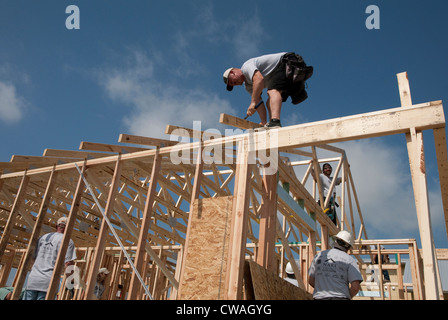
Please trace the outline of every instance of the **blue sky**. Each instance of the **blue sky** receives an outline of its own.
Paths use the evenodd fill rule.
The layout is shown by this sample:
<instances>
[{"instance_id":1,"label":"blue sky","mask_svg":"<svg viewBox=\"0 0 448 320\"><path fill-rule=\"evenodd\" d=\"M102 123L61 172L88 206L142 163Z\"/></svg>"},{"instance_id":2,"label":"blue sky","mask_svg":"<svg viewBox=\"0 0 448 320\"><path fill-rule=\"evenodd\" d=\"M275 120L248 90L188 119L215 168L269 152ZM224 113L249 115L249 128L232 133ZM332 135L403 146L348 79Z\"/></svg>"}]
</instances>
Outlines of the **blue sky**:
<instances>
[{"instance_id":1,"label":"blue sky","mask_svg":"<svg viewBox=\"0 0 448 320\"><path fill-rule=\"evenodd\" d=\"M240 67L245 60L258 55L283 51L296 51L316 70L308 83L308 100L296 107L286 102L281 112L283 126L381 110L400 106L396 74L407 70L410 80L412 99L415 104L436 100L447 101L447 84L448 64L446 60L448 26L445 21L448 3L434 0L424 1L407 0L381 1L346 0L342 1L267 1L263 0L215 1L133 1L115 0L76 1L50 0L41 1L3 0L0 4L0 128L2 137L0 161L9 161L12 155L41 155L46 148L77 150L81 141L116 144L120 133L170 138L162 132L167 124L191 127L194 120L201 120L203 129L221 128L218 123L221 111L243 118L250 98L242 87L227 93L222 80L222 72L229 67ZM370 238L419 238L404 135L337 144L347 152ZM448 247L448 243L443 216L432 132L425 132L426 161L433 228L437 247ZM366 7L373 4L380 8L380 29L366 29ZM80 11L80 30L68 30L65 23L69 15L65 13L68 5L77 5Z\"/></svg>"}]
</instances>

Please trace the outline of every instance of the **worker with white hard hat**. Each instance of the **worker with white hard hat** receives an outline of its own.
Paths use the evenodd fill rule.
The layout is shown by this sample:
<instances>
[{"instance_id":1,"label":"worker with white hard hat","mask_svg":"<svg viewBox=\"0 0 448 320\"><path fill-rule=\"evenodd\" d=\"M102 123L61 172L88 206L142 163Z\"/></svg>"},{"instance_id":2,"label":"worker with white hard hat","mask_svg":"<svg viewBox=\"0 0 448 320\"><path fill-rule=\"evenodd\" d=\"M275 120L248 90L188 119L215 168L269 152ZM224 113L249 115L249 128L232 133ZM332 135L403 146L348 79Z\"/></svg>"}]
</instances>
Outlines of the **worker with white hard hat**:
<instances>
[{"instance_id":1,"label":"worker with white hard hat","mask_svg":"<svg viewBox=\"0 0 448 320\"><path fill-rule=\"evenodd\" d=\"M298 286L298 282L295 276L294 271L292 267L291 262L288 262L285 269L286 275L286 276L285 280L296 286ZM298 268L299 268L299 260L297 259L296 258L295 262Z\"/></svg>"},{"instance_id":2,"label":"worker with white hard hat","mask_svg":"<svg viewBox=\"0 0 448 320\"><path fill-rule=\"evenodd\" d=\"M363 280L356 259L347 253L350 248L353 247L353 238L352 234L342 229L338 234L334 236L334 243L332 249L319 252L314 258L308 272L309 276L308 283L314 288L313 297L316 300L350 300L360 291L360 284Z\"/></svg>"}]
</instances>

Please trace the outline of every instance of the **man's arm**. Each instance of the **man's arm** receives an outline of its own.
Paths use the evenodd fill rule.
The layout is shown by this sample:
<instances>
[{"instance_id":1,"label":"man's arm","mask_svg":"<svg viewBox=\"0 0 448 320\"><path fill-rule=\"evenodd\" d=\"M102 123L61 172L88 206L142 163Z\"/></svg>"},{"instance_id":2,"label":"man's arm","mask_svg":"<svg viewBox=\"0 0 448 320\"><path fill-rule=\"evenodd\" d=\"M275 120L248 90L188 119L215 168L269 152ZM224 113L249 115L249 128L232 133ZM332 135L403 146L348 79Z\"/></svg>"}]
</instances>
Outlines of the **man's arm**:
<instances>
[{"instance_id":1,"label":"man's arm","mask_svg":"<svg viewBox=\"0 0 448 320\"><path fill-rule=\"evenodd\" d=\"M253 115L256 111L255 107L257 103L261 100L261 96L264 86L264 78L261 73L257 70L256 70L254 74L252 79L253 81L252 93L251 98L251 102L249 107L247 111L247 113L249 116Z\"/></svg>"},{"instance_id":2,"label":"man's arm","mask_svg":"<svg viewBox=\"0 0 448 320\"><path fill-rule=\"evenodd\" d=\"M351 282L349 291L350 293L351 298L353 298L359 291L361 287L360 285L361 281L357 280L355 280Z\"/></svg>"},{"instance_id":3,"label":"man's arm","mask_svg":"<svg viewBox=\"0 0 448 320\"><path fill-rule=\"evenodd\" d=\"M308 280L308 284L312 286L314 289L315 283L315 277L313 276L309 276Z\"/></svg>"}]
</instances>

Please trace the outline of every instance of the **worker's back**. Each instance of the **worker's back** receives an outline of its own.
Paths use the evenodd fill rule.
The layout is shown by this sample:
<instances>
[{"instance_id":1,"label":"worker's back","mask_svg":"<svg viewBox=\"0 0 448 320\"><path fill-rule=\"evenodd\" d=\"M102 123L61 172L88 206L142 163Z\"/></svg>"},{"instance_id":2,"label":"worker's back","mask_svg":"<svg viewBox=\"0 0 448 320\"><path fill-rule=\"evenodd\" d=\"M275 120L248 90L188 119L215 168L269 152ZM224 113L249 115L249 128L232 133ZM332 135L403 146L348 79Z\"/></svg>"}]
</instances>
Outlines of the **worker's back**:
<instances>
[{"instance_id":1,"label":"worker's back","mask_svg":"<svg viewBox=\"0 0 448 320\"><path fill-rule=\"evenodd\" d=\"M308 273L315 278L315 281L313 297L315 299L338 298L345 298L350 299L349 284L350 283L355 280L359 280L361 275L356 261L353 257L341 250L334 248L333 249L322 251L316 255Z\"/></svg>"}]
</instances>

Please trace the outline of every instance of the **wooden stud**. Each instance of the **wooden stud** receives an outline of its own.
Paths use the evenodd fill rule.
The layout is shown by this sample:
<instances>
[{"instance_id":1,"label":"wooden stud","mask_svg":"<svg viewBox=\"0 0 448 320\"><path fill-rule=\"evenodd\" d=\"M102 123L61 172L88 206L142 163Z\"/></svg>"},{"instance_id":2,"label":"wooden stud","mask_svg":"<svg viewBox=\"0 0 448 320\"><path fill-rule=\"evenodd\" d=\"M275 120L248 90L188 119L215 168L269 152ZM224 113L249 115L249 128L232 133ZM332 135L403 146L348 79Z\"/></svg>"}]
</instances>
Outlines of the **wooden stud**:
<instances>
[{"instance_id":1,"label":"wooden stud","mask_svg":"<svg viewBox=\"0 0 448 320\"><path fill-rule=\"evenodd\" d=\"M435 263L437 263L433 246L433 237L432 233L427 190L423 140L423 135L421 131L418 131L412 126L410 132L406 133L406 137L414 194L423 252L425 283L425 293L426 299L435 300L440 299L438 285ZM407 73L404 72L397 75L400 93L401 104L403 109L411 108L412 103Z\"/></svg>"},{"instance_id":2,"label":"wooden stud","mask_svg":"<svg viewBox=\"0 0 448 320\"><path fill-rule=\"evenodd\" d=\"M76 218L79 208L83 191L85 185L81 175L80 175L69 214L67 218L67 223L65 228L64 235L61 242L60 247L55 264L51 281L50 282L46 297L46 300L53 300L54 297L59 284L62 271L65 270L65 259L68 246L71 239L72 234ZM84 174L86 168L85 165L82 168L82 173Z\"/></svg>"},{"instance_id":3,"label":"wooden stud","mask_svg":"<svg viewBox=\"0 0 448 320\"><path fill-rule=\"evenodd\" d=\"M50 200L55 186L57 173L53 166L47 185L41 204L39 211L26 252L23 259L23 262L20 269L17 272L17 281L12 295L10 300L18 300L21 293L22 288L24 284L27 273L31 265L33 259L33 255L39 239L43 222L45 218Z\"/></svg>"},{"instance_id":4,"label":"wooden stud","mask_svg":"<svg viewBox=\"0 0 448 320\"><path fill-rule=\"evenodd\" d=\"M151 174L150 183L147 194L146 198L145 207L143 214L142 222L138 239L137 249L135 259L135 267L140 273L142 270L143 261L142 260L144 256L148 233L150 225L152 213L152 208L154 203L155 197L156 188L160 169L161 165L161 157L157 151L154 159L153 168ZM128 294L128 300L135 300L136 298L138 283L137 275L133 272L130 282L130 290Z\"/></svg>"},{"instance_id":5,"label":"wooden stud","mask_svg":"<svg viewBox=\"0 0 448 320\"><path fill-rule=\"evenodd\" d=\"M87 300L91 300L96 281L96 277L98 272L105 244L107 233L108 228L109 228L105 218L103 218L102 221L100 231L97 242L96 249L94 255L92 264L90 268L89 273L87 280L87 286L84 299ZM119 156L116 162L114 173L107 200L106 206L104 210L104 214L107 218L111 217L115 202L115 198L117 194L118 190L118 185L120 181L121 173L121 161Z\"/></svg>"}]
</instances>

